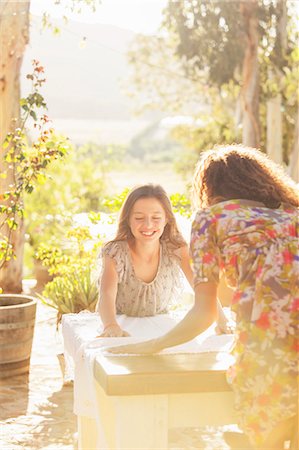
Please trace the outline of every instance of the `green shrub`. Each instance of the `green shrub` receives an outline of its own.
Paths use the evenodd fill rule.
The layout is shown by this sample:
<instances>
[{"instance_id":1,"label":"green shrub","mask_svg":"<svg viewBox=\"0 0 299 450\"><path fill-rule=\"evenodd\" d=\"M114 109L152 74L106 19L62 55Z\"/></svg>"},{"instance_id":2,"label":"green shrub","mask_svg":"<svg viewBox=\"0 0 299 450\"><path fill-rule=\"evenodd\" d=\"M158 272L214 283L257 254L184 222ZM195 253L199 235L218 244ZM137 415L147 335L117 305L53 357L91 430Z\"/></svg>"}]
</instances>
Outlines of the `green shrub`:
<instances>
[{"instance_id":1,"label":"green shrub","mask_svg":"<svg viewBox=\"0 0 299 450\"><path fill-rule=\"evenodd\" d=\"M96 263L98 250L101 243L100 238L94 243L88 227L77 227L69 230L66 236L66 249L49 245L43 244L39 247L37 254L38 257L48 269L50 274L54 275L54 279L47 284L40 298L43 303L57 310L57 325L61 320L62 314L69 313L77 313L84 310L94 311L98 296Z\"/></svg>"}]
</instances>

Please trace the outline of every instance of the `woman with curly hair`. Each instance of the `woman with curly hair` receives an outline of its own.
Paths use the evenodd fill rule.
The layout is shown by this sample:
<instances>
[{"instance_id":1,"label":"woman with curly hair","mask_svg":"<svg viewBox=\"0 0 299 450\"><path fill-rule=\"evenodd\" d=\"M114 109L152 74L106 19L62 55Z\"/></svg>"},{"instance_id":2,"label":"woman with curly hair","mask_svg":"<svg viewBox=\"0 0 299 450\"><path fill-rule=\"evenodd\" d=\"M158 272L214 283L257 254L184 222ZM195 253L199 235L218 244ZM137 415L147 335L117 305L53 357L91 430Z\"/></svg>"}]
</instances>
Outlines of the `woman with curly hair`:
<instances>
[{"instance_id":1,"label":"woman with curly hair","mask_svg":"<svg viewBox=\"0 0 299 450\"><path fill-rule=\"evenodd\" d=\"M110 349L111 352L155 353L166 347L175 346L191 339L208 328L216 316L216 294L220 272L223 271L229 284L235 288L231 306L236 315L235 363L227 373L235 395L235 404L239 419L239 424L245 435L240 434L241 441L234 444L240 449L283 449L284 441L292 437L296 422L298 390L297 385L297 353L296 333L298 322L299 290L298 219L299 200L297 187L279 166L270 161L263 153L254 149L235 145L216 148L204 153L196 168L194 179L194 196L198 210L192 227L191 246L194 274L195 298L194 306L180 323L164 336L143 343Z\"/></svg>"}]
</instances>

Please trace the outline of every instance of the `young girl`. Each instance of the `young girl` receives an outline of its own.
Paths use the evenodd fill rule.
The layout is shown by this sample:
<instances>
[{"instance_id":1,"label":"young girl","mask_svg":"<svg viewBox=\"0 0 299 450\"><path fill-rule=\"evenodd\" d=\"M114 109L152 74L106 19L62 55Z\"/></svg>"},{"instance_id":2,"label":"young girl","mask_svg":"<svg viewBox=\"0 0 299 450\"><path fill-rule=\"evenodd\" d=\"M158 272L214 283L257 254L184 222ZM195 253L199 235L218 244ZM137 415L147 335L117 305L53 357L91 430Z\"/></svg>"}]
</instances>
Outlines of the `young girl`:
<instances>
[{"instance_id":1,"label":"young girl","mask_svg":"<svg viewBox=\"0 0 299 450\"><path fill-rule=\"evenodd\" d=\"M117 314L142 317L166 313L171 303L175 301L178 294L181 280L180 269L184 273L191 286L193 285L193 275L189 260L189 253L187 245L178 229L169 198L161 186L149 184L137 187L130 192L121 209L116 237L104 246L102 251L103 267L100 283L100 296L97 307L103 323L103 331L100 337L124 337L129 335L127 331L122 329L117 320ZM219 304L219 316L218 327L225 333L227 321Z\"/></svg>"},{"instance_id":2,"label":"young girl","mask_svg":"<svg viewBox=\"0 0 299 450\"><path fill-rule=\"evenodd\" d=\"M210 326L216 316L216 293L220 270L224 270L226 277L235 288L232 304L237 318L236 341L234 352L236 361L228 374L235 394L235 403L241 427L252 443L236 443L237 448L283 449L284 441L291 437L295 422L298 393L297 378L296 333L298 324L299 278L298 234L298 212L299 200L296 185L283 173L282 169L257 150L235 146L229 146L206 152L197 166L194 179L194 191L199 209L192 226L191 247L194 269L195 305L181 322L164 336L142 343L109 349L113 353L152 353L190 340Z\"/></svg>"}]
</instances>

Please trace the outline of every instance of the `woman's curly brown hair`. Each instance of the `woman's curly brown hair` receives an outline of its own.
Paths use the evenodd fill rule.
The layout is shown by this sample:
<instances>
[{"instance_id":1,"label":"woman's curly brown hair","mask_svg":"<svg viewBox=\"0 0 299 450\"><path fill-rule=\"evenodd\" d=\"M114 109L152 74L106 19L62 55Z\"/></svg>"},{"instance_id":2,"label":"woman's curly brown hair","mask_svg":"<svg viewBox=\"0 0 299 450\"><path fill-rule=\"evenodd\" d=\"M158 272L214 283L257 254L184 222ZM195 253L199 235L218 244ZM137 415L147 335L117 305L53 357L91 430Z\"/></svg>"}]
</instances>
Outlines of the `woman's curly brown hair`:
<instances>
[{"instance_id":1,"label":"woman's curly brown hair","mask_svg":"<svg viewBox=\"0 0 299 450\"><path fill-rule=\"evenodd\" d=\"M284 173L283 168L272 161L264 154L261 151L239 145L231 145L229 146L221 146L204 152L196 167L193 182L193 200L196 207L204 208L209 206L214 203L232 199L246 199L261 202L267 207L275 209L279 207L282 203L298 207L299 205L299 194L297 185L292 180L289 176Z\"/></svg>"}]
</instances>

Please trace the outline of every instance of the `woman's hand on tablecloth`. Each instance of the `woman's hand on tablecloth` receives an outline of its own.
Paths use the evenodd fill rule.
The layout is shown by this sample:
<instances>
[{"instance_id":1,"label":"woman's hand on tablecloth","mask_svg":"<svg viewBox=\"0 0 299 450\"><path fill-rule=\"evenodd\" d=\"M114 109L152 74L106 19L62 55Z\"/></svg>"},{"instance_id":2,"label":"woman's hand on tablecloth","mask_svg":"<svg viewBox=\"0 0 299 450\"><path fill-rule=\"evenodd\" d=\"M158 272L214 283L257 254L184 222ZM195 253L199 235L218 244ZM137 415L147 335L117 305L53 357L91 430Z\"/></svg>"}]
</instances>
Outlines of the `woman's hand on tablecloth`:
<instances>
[{"instance_id":1,"label":"woman's hand on tablecloth","mask_svg":"<svg viewBox=\"0 0 299 450\"><path fill-rule=\"evenodd\" d=\"M140 343L123 345L119 346L110 347L106 347L105 350L106 351L110 353L119 354L151 354L159 352L161 349L158 344L156 339L151 339L153 340L145 341Z\"/></svg>"},{"instance_id":2,"label":"woman's hand on tablecloth","mask_svg":"<svg viewBox=\"0 0 299 450\"><path fill-rule=\"evenodd\" d=\"M128 337L131 335L126 331L121 329L121 327L117 324L112 324L107 327L104 330L99 336L95 336L98 338L111 337Z\"/></svg>"},{"instance_id":3,"label":"woman's hand on tablecloth","mask_svg":"<svg viewBox=\"0 0 299 450\"><path fill-rule=\"evenodd\" d=\"M235 322L233 320L229 319L220 319L222 320L218 320L216 326L215 330L216 334L234 334L236 326Z\"/></svg>"}]
</instances>

